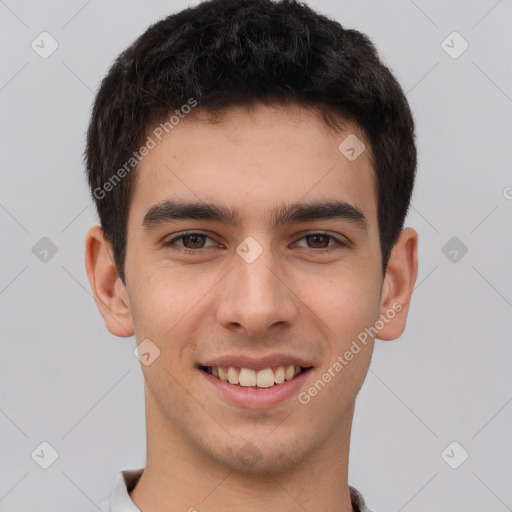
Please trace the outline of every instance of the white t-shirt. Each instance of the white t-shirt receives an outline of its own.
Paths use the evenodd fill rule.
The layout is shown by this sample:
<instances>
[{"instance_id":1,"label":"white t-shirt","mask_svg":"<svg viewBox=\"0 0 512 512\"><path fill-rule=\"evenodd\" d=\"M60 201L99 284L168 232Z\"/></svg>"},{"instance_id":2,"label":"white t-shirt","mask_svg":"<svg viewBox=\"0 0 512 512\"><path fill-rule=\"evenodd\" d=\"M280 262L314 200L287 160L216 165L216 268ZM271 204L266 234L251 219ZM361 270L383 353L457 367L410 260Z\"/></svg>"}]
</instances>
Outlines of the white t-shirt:
<instances>
[{"instance_id":1,"label":"white t-shirt","mask_svg":"<svg viewBox=\"0 0 512 512\"><path fill-rule=\"evenodd\" d=\"M144 468L125 470L119 472L117 477L111 497L107 500L102 502L96 507L89 510L88 512L141 512L139 508L135 506L130 497L129 494L136 484L143 472ZM350 495L354 512L371 512L366 505L363 496L354 487L349 486Z\"/></svg>"}]
</instances>

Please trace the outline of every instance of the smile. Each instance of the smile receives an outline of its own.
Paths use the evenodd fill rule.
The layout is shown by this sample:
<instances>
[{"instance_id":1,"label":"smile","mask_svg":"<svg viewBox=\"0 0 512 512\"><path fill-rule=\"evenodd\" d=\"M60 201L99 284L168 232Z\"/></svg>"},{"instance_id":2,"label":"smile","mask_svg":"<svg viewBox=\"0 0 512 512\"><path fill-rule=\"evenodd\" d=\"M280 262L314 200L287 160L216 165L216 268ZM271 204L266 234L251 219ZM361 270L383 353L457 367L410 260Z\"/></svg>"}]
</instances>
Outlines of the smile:
<instances>
[{"instance_id":1,"label":"smile","mask_svg":"<svg viewBox=\"0 0 512 512\"><path fill-rule=\"evenodd\" d=\"M227 367L219 366L203 366L202 370L223 382L229 383L234 386L257 389L265 389L280 385L287 381L291 381L295 376L310 369L295 365L271 367L258 370L247 368L239 368L231 366Z\"/></svg>"}]
</instances>

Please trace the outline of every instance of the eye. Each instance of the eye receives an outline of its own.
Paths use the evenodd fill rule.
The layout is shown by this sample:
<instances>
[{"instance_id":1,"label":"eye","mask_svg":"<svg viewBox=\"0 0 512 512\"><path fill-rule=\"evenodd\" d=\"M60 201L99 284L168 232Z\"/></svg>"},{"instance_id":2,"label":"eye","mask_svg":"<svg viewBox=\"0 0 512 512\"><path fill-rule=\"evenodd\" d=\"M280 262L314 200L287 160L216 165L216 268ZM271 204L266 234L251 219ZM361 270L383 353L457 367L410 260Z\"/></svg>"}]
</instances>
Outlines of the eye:
<instances>
[{"instance_id":1,"label":"eye","mask_svg":"<svg viewBox=\"0 0 512 512\"><path fill-rule=\"evenodd\" d=\"M311 233L306 235L298 240L306 240L307 245L306 246L307 248L316 249L319 251L329 251L334 249L338 246L348 246L335 237L326 233L320 232L316 233ZM335 242L332 244L328 243L331 241Z\"/></svg>"},{"instance_id":2,"label":"eye","mask_svg":"<svg viewBox=\"0 0 512 512\"><path fill-rule=\"evenodd\" d=\"M205 248L217 246L214 243L210 245L206 245L207 240L214 241L210 236L200 232L192 231L183 233L164 243L163 247L177 248L186 252L192 253ZM312 249L316 252L329 252L337 248L349 246L333 236L323 232L316 232L305 235L294 244L300 247ZM298 241L306 240L306 245L299 245Z\"/></svg>"},{"instance_id":3,"label":"eye","mask_svg":"<svg viewBox=\"0 0 512 512\"><path fill-rule=\"evenodd\" d=\"M198 232L185 232L163 244L165 247L169 247L174 246L177 241L181 241L183 243L177 246L185 249L194 250L201 249L205 247L205 239L211 239L210 237L202 233Z\"/></svg>"}]
</instances>

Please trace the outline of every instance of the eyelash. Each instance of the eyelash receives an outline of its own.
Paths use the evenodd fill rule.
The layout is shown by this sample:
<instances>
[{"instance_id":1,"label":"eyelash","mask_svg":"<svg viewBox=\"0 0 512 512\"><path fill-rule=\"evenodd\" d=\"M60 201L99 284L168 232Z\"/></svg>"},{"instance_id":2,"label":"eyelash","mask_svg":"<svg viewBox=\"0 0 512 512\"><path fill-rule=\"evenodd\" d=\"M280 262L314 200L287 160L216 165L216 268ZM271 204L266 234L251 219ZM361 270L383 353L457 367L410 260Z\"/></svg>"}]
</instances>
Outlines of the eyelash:
<instances>
[{"instance_id":1,"label":"eyelash","mask_svg":"<svg viewBox=\"0 0 512 512\"><path fill-rule=\"evenodd\" d=\"M337 238L324 232L311 232L313 233L308 233L297 240L298 241L308 237L311 237L317 235L327 237L335 242L335 245L327 248L305 248L310 249L317 253L327 253L342 247L348 247L348 244L341 241ZM212 238L204 233L196 231L183 232L178 236L164 243L162 246L174 249L173 244L177 241L192 235L197 235L212 239ZM184 247L176 249L188 254L197 254L198 252L207 248L203 247L195 249L191 249Z\"/></svg>"}]
</instances>

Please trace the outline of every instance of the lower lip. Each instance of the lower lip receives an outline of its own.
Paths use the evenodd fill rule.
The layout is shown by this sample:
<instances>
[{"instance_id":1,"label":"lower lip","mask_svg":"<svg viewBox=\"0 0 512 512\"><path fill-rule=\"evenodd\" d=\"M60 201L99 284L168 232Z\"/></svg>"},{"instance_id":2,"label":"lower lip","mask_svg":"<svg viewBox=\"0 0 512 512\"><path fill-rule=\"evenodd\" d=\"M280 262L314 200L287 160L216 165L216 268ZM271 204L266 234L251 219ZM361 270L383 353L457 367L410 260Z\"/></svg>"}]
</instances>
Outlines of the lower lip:
<instances>
[{"instance_id":1,"label":"lower lip","mask_svg":"<svg viewBox=\"0 0 512 512\"><path fill-rule=\"evenodd\" d=\"M306 370L297 375L291 380L273 386L269 388L264 388L256 389L234 385L222 381L199 368L198 370L206 379L206 380L220 396L241 407L254 408L266 408L274 406L297 394L307 378L312 374L312 367Z\"/></svg>"}]
</instances>

